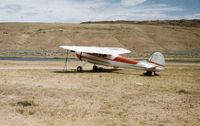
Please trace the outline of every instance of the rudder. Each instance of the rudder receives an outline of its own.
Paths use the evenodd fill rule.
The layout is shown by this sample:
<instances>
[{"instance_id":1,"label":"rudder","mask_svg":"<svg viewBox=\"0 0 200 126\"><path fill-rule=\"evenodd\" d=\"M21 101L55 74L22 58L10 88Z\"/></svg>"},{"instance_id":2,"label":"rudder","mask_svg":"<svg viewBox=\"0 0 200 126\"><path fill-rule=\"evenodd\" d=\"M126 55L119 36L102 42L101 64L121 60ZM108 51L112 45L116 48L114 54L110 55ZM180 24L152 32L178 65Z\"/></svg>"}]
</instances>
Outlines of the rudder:
<instances>
[{"instance_id":1,"label":"rudder","mask_svg":"<svg viewBox=\"0 0 200 126\"><path fill-rule=\"evenodd\" d=\"M150 57L148 60L149 61L152 63L163 66L165 66L165 59L162 53L158 52L154 52Z\"/></svg>"}]
</instances>

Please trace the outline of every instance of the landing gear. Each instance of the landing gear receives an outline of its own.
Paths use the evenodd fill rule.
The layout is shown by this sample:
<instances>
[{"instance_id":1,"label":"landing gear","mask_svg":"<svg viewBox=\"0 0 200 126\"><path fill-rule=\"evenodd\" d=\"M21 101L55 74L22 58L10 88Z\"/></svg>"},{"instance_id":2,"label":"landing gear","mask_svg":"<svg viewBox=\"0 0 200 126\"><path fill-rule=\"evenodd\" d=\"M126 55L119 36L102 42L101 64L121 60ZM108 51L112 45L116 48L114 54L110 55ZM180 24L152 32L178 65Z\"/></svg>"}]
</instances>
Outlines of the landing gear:
<instances>
[{"instance_id":1,"label":"landing gear","mask_svg":"<svg viewBox=\"0 0 200 126\"><path fill-rule=\"evenodd\" d=\"M152 71L145 71L147 72L143 73L143 75L148 76L152 76Z\"/></svg>"},{"instance_id":2,"label":"landing gear","mask_svg":"<svg viewBox=\"0 0 200 126\"><path fill-rule=\"evenodd\" d=\"M98 72L102 72L103 70L103 68L101 67L97 67L95 64L93 67L93 71ZM78 66L77 68L77 72L82 72L83 71L82 66Z\"/></svg>"},{"instance_id":3,"label":"landing gear","mask_svg":"<svg viewBox=\"0 0 200 126\"><path fill-rule=\"evenodd\" d=\"M103 70L103 68L101 67L97 67L95 64L93 67L93 71L98 72L102 72Z\"/></svg>"},{"instance_id":4,"label":"landing gear","mask_svg":"<svg viewBox=\"0 0 200 126\"><path fill-rule=\"evenodd\" d=\"M93 71L98 71L98 68L95 64L93 67Z\"/></svg>"},{"instance_id":5,"label":"landing gear","mask_svg":"<svg viewBox=\"0 0 200 126\"><path fill-rule=\"evenodd\" d=\"M142 74L145 76L152 76L154 72L154 76L159 76L155 71L151 72L153 71L146 71L146 72Z\"/></svg>"},{"instance_id":6,"label":"landing gear","mask_svg":"<svg viewBox=\"0 0 200 126\"><path fill-rule=\"evenodd\" d=\"M77 72L82 72L82 67L80 66L77 67Z\"/></svg>"},{"instance_id":7,"label":"landing gear","mask_svg":"<svg viewBox=\"0 0 200 126\"><path fill-rule=\"evenodd\" d=\"M104 70L103 67L99 67L98 70L100 72L102 72Z\"/></svg>"}]
</instances>

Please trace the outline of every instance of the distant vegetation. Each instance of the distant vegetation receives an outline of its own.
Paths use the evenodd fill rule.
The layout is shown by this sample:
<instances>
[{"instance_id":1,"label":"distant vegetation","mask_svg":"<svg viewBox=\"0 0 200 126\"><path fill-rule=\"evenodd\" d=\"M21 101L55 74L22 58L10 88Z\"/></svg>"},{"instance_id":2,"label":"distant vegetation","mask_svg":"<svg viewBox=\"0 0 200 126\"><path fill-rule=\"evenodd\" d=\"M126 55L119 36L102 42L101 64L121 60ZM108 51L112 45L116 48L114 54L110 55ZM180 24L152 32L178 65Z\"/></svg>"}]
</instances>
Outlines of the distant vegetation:
<instances>
[{"instance_id":1,"label":"distant vegetation","mask_svg":"<svg viewBox=\"0 0 200 126\"><path fill-rule=\"evenodd\" d=\"M140 24L155 25L176 25L180 26L193 27L200 27L200 19L187 20L181 19L183 20L160 20L150 21L152 20L148 21L127 21L123 20L111 21L93 21L83 22L80 24Z\"/></svg>"}]
</instances>

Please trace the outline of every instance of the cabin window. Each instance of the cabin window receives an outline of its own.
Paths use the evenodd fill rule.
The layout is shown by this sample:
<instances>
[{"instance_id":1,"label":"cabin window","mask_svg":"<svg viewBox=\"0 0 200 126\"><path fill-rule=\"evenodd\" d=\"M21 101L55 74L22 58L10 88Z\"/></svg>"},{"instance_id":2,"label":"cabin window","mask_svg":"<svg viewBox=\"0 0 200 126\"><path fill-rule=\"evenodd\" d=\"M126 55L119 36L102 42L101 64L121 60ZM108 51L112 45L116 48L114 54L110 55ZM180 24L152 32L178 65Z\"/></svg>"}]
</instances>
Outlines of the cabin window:
<instances>
[{"instance_id":1,"label":"cabin window","mask_svg":"<svg viewBox=\"0 0 200 126\"><path fill-rule=\"evenodd\" d=\"M105 54L97 54L93 53L93 55L101 57L107 57L107 55Z\"/></svg>"},{"instance_id":2,"label":"cabin window","mask_svg":"<svg viewBox=\"0 0 200 126\"><path fill-rule=\"evenodd\" d=\"M98 54L98 56L102 57L106 57L108 55L104 54Z\"/></svg>"}]
</instances>

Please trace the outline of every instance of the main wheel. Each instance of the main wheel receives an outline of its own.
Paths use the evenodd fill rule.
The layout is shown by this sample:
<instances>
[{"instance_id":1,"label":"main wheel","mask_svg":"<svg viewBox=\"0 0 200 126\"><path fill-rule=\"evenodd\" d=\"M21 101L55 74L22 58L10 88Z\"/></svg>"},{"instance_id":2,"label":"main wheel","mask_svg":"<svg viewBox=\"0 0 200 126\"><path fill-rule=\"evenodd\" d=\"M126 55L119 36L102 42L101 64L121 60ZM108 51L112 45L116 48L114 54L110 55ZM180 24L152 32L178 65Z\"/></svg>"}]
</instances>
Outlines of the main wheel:
<instances>
[{"instance_id":1,"label":"main wheel","mask_svg":"<svg viewBox=\"0 0 200 126\"><path fill-rule=\"evenodd\" d=\"M98 68L95 64L93 67L93 71L97 71L98 69Z\"/></svg>"},{"instance_id":2,"label":"main wheel","mask_svg":"<svg viewBox=\"0 0 200 126\"><path fill-rule=\"evenodd\" d=\"M78 66L77 69L78 72L82 72L82 67L80 66Z\"/></svg>"},{"instance_id":3,"label":"main wheel","mask_svg":"<svg viewBox=\"0 0 200 126\"><path fill-rule=\"evenodd\" d=\"M98 70L100 72L104 71L103 70L103 67L99 67Z\"/></svg>"}]
</instances>

